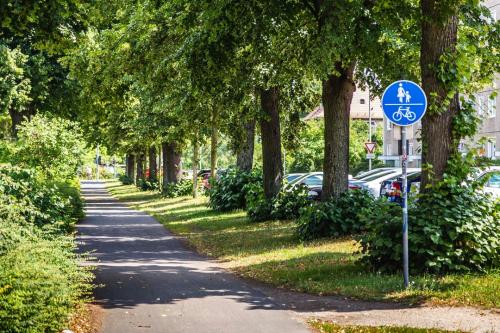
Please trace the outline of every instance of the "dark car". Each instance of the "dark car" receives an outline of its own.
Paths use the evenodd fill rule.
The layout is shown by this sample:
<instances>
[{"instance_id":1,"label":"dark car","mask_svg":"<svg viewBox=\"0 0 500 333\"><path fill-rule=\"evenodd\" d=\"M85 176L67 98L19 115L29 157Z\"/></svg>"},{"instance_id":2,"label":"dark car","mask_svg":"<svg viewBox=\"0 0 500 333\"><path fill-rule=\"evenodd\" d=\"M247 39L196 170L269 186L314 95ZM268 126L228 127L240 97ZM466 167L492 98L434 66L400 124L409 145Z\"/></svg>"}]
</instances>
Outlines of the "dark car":
<instances>
[{"instance_id":1,"label":"dark car","mask_svg":"<svg viewBox=\"0 0 500 333\"><path fill-rule=\"evenodd\" d=\"M308 197L312 200L317 200L317 201L321 200L322 190L322 185L313 186L309 187ZM349 181L349 182L348 186L350 190L357 190L362 189L362 187L358 185L353 181Z\"/></svg>"},{"instance_id":2,"label":"dark car","mask_svg":"<svg viewBox=\"0 0 500 333\"><path fill-rule=\"evenodd\" d=\"M402 177L395 178L384 181L381 183L380 196L385 196L389 201L398 203L402 203ZM418 192L420 186L421 176L421 172L415 172L407 175L407 192L410 193L414 192Z\"/></svg>"}]
</instances>

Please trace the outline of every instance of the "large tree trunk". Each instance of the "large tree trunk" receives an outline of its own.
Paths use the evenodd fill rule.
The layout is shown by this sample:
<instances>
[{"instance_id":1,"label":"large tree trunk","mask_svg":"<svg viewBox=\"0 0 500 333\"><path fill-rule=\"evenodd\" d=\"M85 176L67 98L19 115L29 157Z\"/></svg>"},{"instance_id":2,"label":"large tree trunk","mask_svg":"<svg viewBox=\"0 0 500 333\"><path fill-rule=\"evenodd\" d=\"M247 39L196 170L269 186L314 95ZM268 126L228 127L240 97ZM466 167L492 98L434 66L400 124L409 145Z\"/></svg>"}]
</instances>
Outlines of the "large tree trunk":
<instances>
[{"instance_id":1,"label":"large tree trunk","mask_svg":"<svg viewBox=\"0 0 500 333\"><path fill-rule=\"evenodd\" d=\"M181 162L181 153L178 148L177 144L174 141L169 143L165 143L163 144L164 174L164 185L171 183L177 183L181 178L182 173Z\"/></svg>"},{"instance_id":2,"label":"large tree trunk","mask_svg":"<svg viewBox=\"0 0 500 333\"><path fill-rule=\"evenodd\" d=\"M156 162L157 156L156 152L156 148L154 145L149 148L148 154L149 160L149 180L152 181L156 181L157 179L157 160Z\"/></svg>"},{"instance_id":3,"label":"large tree trunk","mask_svg":"<svg viewBox=\"0 0 500 333\"><path fill-rule=\"evenodd\" d=\"M196 137L193 143L193 158L192 162L193 180L193 191L192 193L194 199L198 196L198 168L200 157L200 146L198 141Z\"/></svg>"},{"instance_id":4,"label":"large tree trunk","mask_svg":"<svg viewBox=\"0 0 500 333\"><path fill-rule=\"evenodd\" d=\"M132 154L127 154L126 159L126 173L127 177L131 179L132 181L134 180L135 172L135 156Z\"/></svg>"},{"instance_id":5,"label":"large tree trunk","mask_svg":"<svg viewBox=\"0 0 500 333\"><path fill-rule=\"evenodd\" d=\"M323 169L324 173L323 184L322 200L326 201L333 197L337 197L342 193L348 190L349 158L349 136L350 108L355 86L353 79L354 63L345 68L338 62L336 66L337 73L328 77L328 79L323 81L322 98L324 110L324 119L325 123L324 136L325 147L324 150L324 160Z\"/></svg>"},{"instance_id":6,"label":"large tree trunk","mask_svg":"<svg viewBox=\"0 0 500 333\"><path fill-rule=\"evenodd\" d=\"M211 133L211 149L210 162L211 176L213 179L216 175L217 165L217 158L218 136L218 110L214 106L212 113L211 126L212 124Z\"/></svg>"},{"instance_id":7,"label":"large tree trunk","mask_svg":"<svg viewBox=\"0 0 500 333\"><path fill-rule=\"evenodd\" d=\"M430 108L422 120L422 164L427 165L432 169L423 168L422 183L421 187L424 192L433 190L426 185L431 185L442 179L451 155L458 152L459 138L453 138L452 126L454 117L459 113L459 94L454 94L445 111L441 107L448 104L447 97L449 91L445 84L439 77L438 70L441 58L444 54L456 52L458 17L455 8L450 10L449 16L443 21L441 5L434 0L421 0L421 8L423 16L422 23L422 33L420 62L422 77L422 86L426 94L429 103L429 107L434 106L441 112L437 112ZM458 7L452 4L447 6Z\"/></svg>"},{"instance_id":8,"label":"large tree trunk","mask_svg":"<svg viewBox=\"0 0 500 333\"><path fill-rule=\"evenodd\" d=\"M251 171L253 164L254 147L255 135L255 120L251 120L244 125L245 133L246 134L244 143L237 155L237 160L236 164L238 169L242 171Z\"/></svg>"},{"instance_id":9,"label":"large tree trunk","mask_svg":"<svg viewBox=\"0 0 500 333\"><path fill-rule=\"evenodd\" d=\"M136 170L136 183L139 182L140 179L144 179L144 170L145 154L141 152L137 155L137 159L136 164L137 165Z\"/></svg>"},{"instance_id":10,"label":"large tree trunk","mask_svg":"<svg viewBox=\"0 0 500 333\"><path fill-rule=\"evenodd\" d=\"M11 137L16 140L17 140L18 136L18 128L21 123L26 120L30 120L34 113L33 111L29 110L29 109L22 112L20 112L11 108L9 108L9 113L11 120Z\"/></svg>"},{"instance_id":11,"label":"large tree trunk","mask_svg":"<svg viewBox=\"0 0 500 333\"><path fill-rule=\"evenodd\" d=\"M163 164L162 163L162 147L161 144L158 148L158 163L157 168L159 173L161 168ZM158 177L158 174L157 177L159 182L161 181L160 185L161 187L163 183L162 181L162 177ZM163 174L163 172L160 173ZM159 165L159 169L158 167Z\"/></svg>"},{"instance_id":12,"label":"large tree trunk","mask_svg":"<svg viewBox=\"0 0 500 333\"><path fill-rule=\"evenodd\" d=\"M266 90L262 89L260 91L261 105L264 115L260 120L262 142L263 170L264 194L267 199L273 198L280 190L282 184L283 172L281 149L281 138L279 112L279 90L276 86Z\"/></svg>"}]
</instances>

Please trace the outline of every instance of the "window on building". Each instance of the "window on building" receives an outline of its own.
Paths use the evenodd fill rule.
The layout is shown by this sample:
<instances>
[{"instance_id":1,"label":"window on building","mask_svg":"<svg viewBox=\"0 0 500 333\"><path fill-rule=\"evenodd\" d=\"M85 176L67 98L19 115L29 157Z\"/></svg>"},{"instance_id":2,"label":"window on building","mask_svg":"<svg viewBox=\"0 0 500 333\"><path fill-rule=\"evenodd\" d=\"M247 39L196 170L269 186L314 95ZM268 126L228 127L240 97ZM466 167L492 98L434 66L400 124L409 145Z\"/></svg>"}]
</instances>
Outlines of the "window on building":
<instances>
[{"instance_id":1,"label":"window on building","mask_svg":"<svg viewBox=\"0 0 500 333\"><path fill-rule=\"evenodd\" d=\"M488 98L488 108L487 106L488 116L491 118L496 117L496 104L497 100L495 96L492 100L492 98Z\"/></svg>"},{"instance_id":2,"label":"window on building","mask_svg":"<svg viewBox=\"0 0 500 333\"><path fill-rule=\"evenodd\" d=\"M392 155L392 143L391 145L390 143L386 145L386 155L388 156Z\"/></svg>"},{"instance_id":3,"label":"window on building","mask_svg":"<svg viewBox=\"0 0 500 333\"><path fill-rule=\"evenodd\" d=\"M479 116L482 116L483 114L483 97L481 95L477 95L476 98L476 109Z\"/></svg>"},{"instance_id":4,"label":"window on building","mask_svg":"<svg viewBox=\"0 0 500 333\"><path fill-rule=\"evenodd\" d=\"M365 99L360 99L360 104L365 104Z\"/></svg>"},{"instance_id":5,"label":"window on building","mask_svg":"<svg viewBox=\"0 0 500 333\"><path fill-rule=\"evenodd\" d=\"M495 142L491 141L488 141L486 145L486 157L490 158L494 158L495 156L496 147ZM489 139L492 140L494 140L494 138Z\"/></svg>"}]
</instances>

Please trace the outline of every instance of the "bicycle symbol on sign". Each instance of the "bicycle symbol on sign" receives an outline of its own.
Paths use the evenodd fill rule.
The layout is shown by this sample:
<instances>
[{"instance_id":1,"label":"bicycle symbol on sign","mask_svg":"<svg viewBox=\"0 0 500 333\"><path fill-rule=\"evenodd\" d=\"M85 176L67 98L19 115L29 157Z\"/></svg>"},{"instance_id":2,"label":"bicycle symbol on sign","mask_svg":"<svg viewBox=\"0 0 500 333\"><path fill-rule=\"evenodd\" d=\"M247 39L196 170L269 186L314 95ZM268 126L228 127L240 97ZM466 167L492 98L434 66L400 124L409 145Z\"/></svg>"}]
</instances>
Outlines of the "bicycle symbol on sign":
<instances>
[{"instance_id":1,"label":"bicycle symbol on sign","mask_svg":"<svg viewBox=\"0 0 500 333\"><path fill-rule=\"evenodd\" d=\"M394 121L398 122L403 118L405 118L411 121L415 120L416 116L416 115L414 112L410 111L410 107L409 106L407 107L399 106L398 110L397 111L393 113L392 118L393 116ZM404 114L403 112L404 110Z\"/></svg>"}]
</instances>

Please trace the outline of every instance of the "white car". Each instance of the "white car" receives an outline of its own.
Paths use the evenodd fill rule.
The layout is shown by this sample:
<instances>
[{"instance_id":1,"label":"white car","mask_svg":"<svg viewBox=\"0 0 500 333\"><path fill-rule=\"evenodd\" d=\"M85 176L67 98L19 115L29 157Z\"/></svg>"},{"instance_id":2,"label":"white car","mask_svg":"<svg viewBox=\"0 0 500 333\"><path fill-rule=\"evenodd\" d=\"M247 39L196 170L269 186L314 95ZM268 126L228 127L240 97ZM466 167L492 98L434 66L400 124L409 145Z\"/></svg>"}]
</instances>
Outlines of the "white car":
<instances>
[{"instance_id":1,"label":"white car","mask_svg":"<svg viewBox=\"0 0 500 333\"><path fill-rule=\"evenodd\" d=\"M488 193L492 193L493 197L500 198L500 166L494 166L486 169L482 171L479 175L478 179L488 178L488 179L485 184L483 190Z\"/></svg>"},{"instance_id":2,"label":"white car","mask_svg":"<svg viewBox=\"0 0 500 333\"><path fill-rule=\"evenodd\" d=\"M374 175L378 173L381 173L385 171L397 169L398 168L392 167L380 167L382 168L378 168L363 172L357 174L354 178L356 180L364 180L362 179L373 175Z\"/></svg>"},{"instance_id":3,"label":"white car","mask_svg":"<svg viewBox=\"0 0 500 333\"><path fill-rule=\"evenodd\" d=\"M395 168L397 169L392 169L377 173L370 176L365 177L361 180L358 180L355 184L360 186L362 188L367 190L377 199L380 195L380 188L383 181L394 178L400 177L402 174L402 168ZM420 168L407 168L407 174L420 171Z\"/></svg>"}]
</instances>

